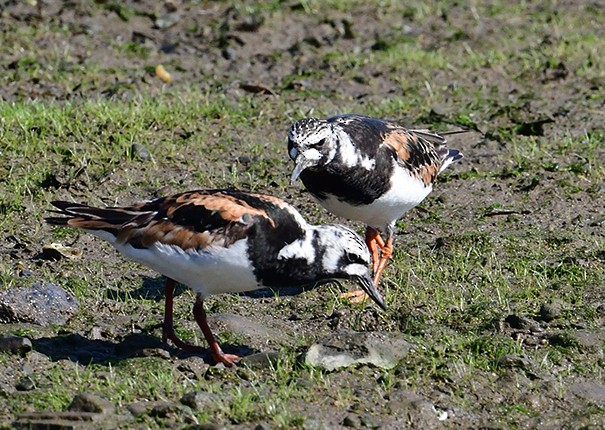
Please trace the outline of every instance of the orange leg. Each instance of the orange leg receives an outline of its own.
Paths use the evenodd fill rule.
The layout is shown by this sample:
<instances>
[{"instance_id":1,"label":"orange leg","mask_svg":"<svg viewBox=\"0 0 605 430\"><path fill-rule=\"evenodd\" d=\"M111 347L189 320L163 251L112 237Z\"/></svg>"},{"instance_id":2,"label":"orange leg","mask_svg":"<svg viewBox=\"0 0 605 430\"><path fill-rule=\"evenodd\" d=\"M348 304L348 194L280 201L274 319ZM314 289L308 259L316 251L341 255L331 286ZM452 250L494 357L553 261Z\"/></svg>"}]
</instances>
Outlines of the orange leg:
<instances>
[{"instance_id":1,"label":"orange leg","mask_svg":"<svg viewBox=\"0 0 605 430\"><path fill-rule=\"evenodd\" d=\"M378 285L379 282L386 265L392 254L393 247L392 244L392 237L390 234L386 243L382 245L380 259L374 272L374 278L373 280L375 285Z\"/></svg>"},{"instance_id":2,"label":"orange leg","mask_svg":"<svg viewBox=\"0 0 605 430\"><path fill-rule=\"evenodd\" d=\"M372 269L374 276L374 284L377 285L380 279L380 276L386 265L386 261L390 257L391 253L387 250L388 256L385 257L385 243L381 236L379 231L369 226L366 229L365 241L370 251L372 259ZM353 303L360 303L366 300L368 296L362 289L344 293L339 296L342 298L348 298ZM386 244L392 243L390 237ZM383 264L383 259L385 260Z\"/></svg>"},{"instance_id":3,"label":"orange leg","mask_svg":"<svg viewBox=\"0 0 605 430\"><path fill-rule=\"evenodd\" d=\"M225 354L220 347L218 343L215 339L207 322L207 317L203 305L203 300L199 295L193 307L193 314L207 341L210 347L210 353L213 359L218 363L223 363L226 367L231 367L240 357L233 354Z\"/></svg>"},{"instance_id":4,"label":"orange leg","mask_svg":"<svg viewBox=\"0 0 605 430\"><path fill-rule=\"evenodd\" d=\"M365 241L371 253L373 265L372 270L374 274L378 268L379 256L379 247L381 251L384 246L384 242L378 230L368 226L366 230Z\"/></svg>"},{"instance_id":5,"label":"orange leg","mask_svg":"<svg viewBox=\"0 0 605 430\"><path fill-rule=\"evenodd\" d=\"M174 290L176 286L176 282L170 278L166 278L165 287L165 301L164 320L162 334L162 340L165 344L170 340L177 347L185 351L192 352L205 352L204 348L187 343L180 339L176 334L174 330L173 313L173 304Z\"/></svg>"}]
</instances>

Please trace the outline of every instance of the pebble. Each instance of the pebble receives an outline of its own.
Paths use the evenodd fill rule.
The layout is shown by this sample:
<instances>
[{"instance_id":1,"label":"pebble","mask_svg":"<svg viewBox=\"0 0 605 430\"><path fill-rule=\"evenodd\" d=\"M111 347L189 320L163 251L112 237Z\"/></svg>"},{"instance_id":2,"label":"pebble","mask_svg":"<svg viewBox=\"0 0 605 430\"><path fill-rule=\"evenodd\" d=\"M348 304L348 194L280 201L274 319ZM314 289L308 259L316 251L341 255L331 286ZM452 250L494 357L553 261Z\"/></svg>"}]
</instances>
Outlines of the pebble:
<instances>
[{"instance_id":1,"label":"pebble","mask_svg":"<svg viewBox=\"0 0 605 430\"><path fill-rule=\"evenodd\" d=\"M133 143L131 146L131 153L132 155L136 155L140 160L145 161L149 161L153 158L152 157L150 153L146 147L138 143Z\"/></svg>"},{"instance_id":2,"label":"pebble","mask_svg":"<svg viewBox=\"0 0 605 430\"><path fill-rule=\"evenodd\" d=\"M71 403L68 407L68 411L87 412L105 414L114 413L115 407L113 403L97 395L89 393L79 393L74 396Z\"/></svg>"},{"instance_id":3,"label":"pebble","mask_svg":"<svg viewBox=\"0 0 605 430\"><path fill-rule=\"evenodd\" d=\"M340 368L353 366L359 364L370 364L383 369L390 369L396 366L399 361L405 357L413 346L399 335L394 333L364 332L338 332L330 335L311 346L305 354L305 363L309 365L323 368L330 371Z\"/></svg>"},{"instance_id":4,"label":"pebble","mask_svg":"<svg viewBox=\"0 0 605 430\"><path fill-rule=\"evenodd\" d=\"M35 390L36 386L33 380L28 376L20 380L15 386L15 388L19 391L30 391Z\"/></svg>"},{"instance_id":5,"label":"pebble","mask_svg":"<svg viewBox=\"0 0 605 430\"><path fill-rule=\"evenodd\" d=\"M0 336L0 352L6 352L12 354L17 354L23 356L32 350L32 343L30 339L25 337L9 334Z\"/></svg>"},{"instance_id":6,"label":"pebble","mask_svg":"<svg viewBox=\"0 0 605 430\"><path fill-rule=\"evenodd\" d=\"M195 411L201 411L209 407L210 405L215 404L220 400L220 397L216 394L203 391L193 391L185 394L180 400L181 403L189 407Z\"/></svg>"},{"instance_id":7,"label":"pebble","mask_svg":"<svg viewBox=\"0 0 605 430\"><path fill-rule=\"evenodd\" d=\"M549 322L555 320L561 316L562 308L561 304L553 302L554 303L543 303L540 308L539 312L539 316L542 321Z\"/></svg>"},{"instance_id":8,"label":"pebble","mask_svg":"<svg viewBox=\"0 0 605 430\"><path fill-rule=\"evenodd\" d=\"M346 427L358 428L361 424L361 420L360 420L359 416L353 414L349 414L344 417L344 418L342 422L342 425Z\"/></svg>"},{"instance_id":9,"label":"pebble","mask_svg":"<svg viewBox=\"0 0 605 430\"><path fill-rule=\"evenodd\" d=\"M171 27L178 23L181 19L181 15L177 12L171 12L157 18L154 24L156 28L161 29L166 29Z\"/></svg>"}]
</instances>

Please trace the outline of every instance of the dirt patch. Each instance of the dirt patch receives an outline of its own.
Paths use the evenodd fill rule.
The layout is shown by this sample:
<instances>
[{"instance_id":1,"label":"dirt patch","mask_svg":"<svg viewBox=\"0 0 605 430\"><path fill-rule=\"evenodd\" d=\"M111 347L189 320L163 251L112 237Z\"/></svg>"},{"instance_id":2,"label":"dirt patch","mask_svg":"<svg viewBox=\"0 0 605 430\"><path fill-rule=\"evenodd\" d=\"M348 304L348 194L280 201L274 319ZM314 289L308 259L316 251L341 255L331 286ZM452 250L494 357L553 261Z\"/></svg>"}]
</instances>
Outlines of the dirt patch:
<instances>
[{"instance_id":1,"label":"dirt patch","mask_svg":"<svg viewBox=\"0 0 605 430\"><path fill-rule=\"evenodd\" d=\"M162 411L143 404L140 420L149 426L175 428L207 422L232 428L479 428L604 428L603 330L605 307L602 292L605 261L605 207L602 78L603 5L568 1L552 6L533 4L518 12L497 1L482 5L405 5L351 2L351 7L332 7L304 1L275 4L212 2L3 1L0 17L2 31L0 97L5 103L84 103L88 100L133 104L169 93L177 100L193 91L208 95L200 104L219 101L217 112L170 126L149 120L152 136L134 156L97 176L86 173L66 184L71 166L47 174L38 193L12 213L8 199L0 206L10 228L0 236L5 277L1 288L26 285L59 271L67 290L85 288L80 313L63 327L44 328L23 324L2 325L0 332L30 336L34 351L25 356L3 354L0 396L7 400L40 393L35 402L17 400L0 407L4 426L22 412L65 409L78 390L109 392L118 381L112 366L144 368L170 372L169 382L147 382L116 401L121 420L128 407L146 399L171 402ZM311 222L342 222L322 211L302 189L286 184L291 167L285 153L285 133L291 121L307 115L325 116L346 111L383 115L416 127L469 128L469 133L450 136L450 145L466 154L464 161L443 175L432 196L399 223L395 242L396 258L385 274L384 289L392 298L386 315L371 307L333 306L341 289L337 284L275 298L272 292L209 299L207 308L227 353L271 352L295 366L280 374L270 361L260 370L211 368L159 343L163 298L162 280L157 274L121 260L110 247L84 235L61 238L82 251L82 260L53 262L40 258L41 244L51 242L56 234L39 228L51 197L126 203L137 199L206 186L239 186L273 193L293 202ZM348 330L401 331L417 348L389 373L363 366L336 373L321 374L304 368L297 358L314 342L331 333ZM192 412L179 404L183 388L195 383L212 391L212 409ZM182 333L201 341L190 315L191 292L180 290L176 320ZM75 147L107 138L101 123L97 136L68 136ZM219 108L227 105L255 114L242 119ZM169 85L156 76L156 66L161 63L172 77ZM169 152L166 141L179 141L178 151ZM4 188L11 168L2 166ZM70 374L80 375L77 383L69 384ZM26 131L41 133L39 123Z\"/></svg>"}]
</instances>

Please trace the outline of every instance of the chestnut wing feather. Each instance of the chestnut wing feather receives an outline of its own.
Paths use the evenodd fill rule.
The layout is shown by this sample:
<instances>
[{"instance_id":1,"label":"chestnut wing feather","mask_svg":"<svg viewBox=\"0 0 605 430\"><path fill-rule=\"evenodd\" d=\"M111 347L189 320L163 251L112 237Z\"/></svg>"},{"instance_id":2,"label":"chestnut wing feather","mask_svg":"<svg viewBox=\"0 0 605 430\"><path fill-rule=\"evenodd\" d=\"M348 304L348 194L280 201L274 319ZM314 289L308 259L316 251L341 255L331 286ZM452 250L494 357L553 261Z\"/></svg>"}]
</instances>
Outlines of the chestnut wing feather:
<instances>
[{"instance_id":1,"label":"chestnut wing feather","mask_svg":"<svg viewBox=\"0 0 605 430\"><path fill-rule=\"evenodd\" d=\"M250 205L241 197L246 195L222 191L193 191L135 204L127 207L100 208L60 201L51 202L67 218L55 217L46 218L49 224L63 225L91 230L103 230L112 233L120 243L127 242L136 248L147 248L156 243L179 246L183 249L203 249L212 245L225 247L245 237L249 228L256 222L264 221L272 223L265 210Z\"/></svg>"}]
</instances>

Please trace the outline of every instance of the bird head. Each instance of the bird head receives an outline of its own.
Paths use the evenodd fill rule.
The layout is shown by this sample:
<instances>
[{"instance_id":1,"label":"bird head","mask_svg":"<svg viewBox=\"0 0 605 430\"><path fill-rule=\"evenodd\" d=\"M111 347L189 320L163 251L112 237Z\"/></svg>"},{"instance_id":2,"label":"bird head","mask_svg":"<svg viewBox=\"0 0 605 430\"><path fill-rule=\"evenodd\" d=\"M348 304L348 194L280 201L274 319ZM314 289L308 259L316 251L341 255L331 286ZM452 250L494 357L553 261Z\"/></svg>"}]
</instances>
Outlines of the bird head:
<instances>
[{"instance_id":1,"label":"bird head","mask_svg":"<svg viewBox=\"0 0 605 430\"><path fill-rule=\"evenodd\" d=\"M291 127L288 133L288 152L291 159L296 163L291 178L291 182L294 182L305 169L322 166L330 162L334 157L336 153L336 144L332 127L327 121L314 118L304 118L294 123Z\"/></svg>"},{"instance_id":2,"label":"bird head","mask_svg":"<svg viewBox=\"0 0 605 430\"><path fill-rule=\"evenodd\" d=\"M358 234L352 230L342 225L327 224L318 226L318 243L323 252L320 259L324 273L329 277L336 279L348 279L357 282L360 286L379 307L386 309L383 299L372 279L370 270L371 256L367 246Z\"/></svg>"}]
</instances>

